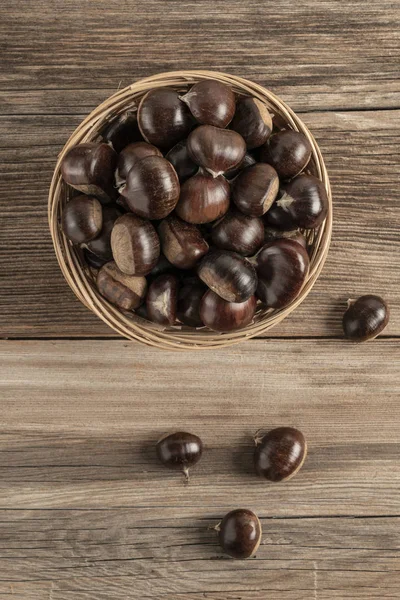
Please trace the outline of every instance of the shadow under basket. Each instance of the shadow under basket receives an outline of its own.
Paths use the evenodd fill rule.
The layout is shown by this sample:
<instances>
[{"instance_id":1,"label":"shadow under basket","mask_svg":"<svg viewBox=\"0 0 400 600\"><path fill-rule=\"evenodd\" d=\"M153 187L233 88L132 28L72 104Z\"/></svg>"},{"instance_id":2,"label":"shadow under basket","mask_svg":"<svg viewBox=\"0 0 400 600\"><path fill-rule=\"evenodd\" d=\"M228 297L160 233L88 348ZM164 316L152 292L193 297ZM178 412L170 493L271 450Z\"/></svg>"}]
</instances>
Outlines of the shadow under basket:
<instances>
[{"instance_id":1,"label":"shadow under basket","mask_svg":"<svg viewBox=\"0 0 400 600\"><path fill-rule=\"evenodd\" d=\"M211 71L180 71L159 74L139 81L117 92L100 105L81 123L67 142L59 156L50 188L48 209L49 223L56 254L62 272L69 285L81 302L118 333L127 338L140 341L149 345L163 349L210 349L232 345L266 332L285 318L302 302L311 290L323 267L329 248L332 226L332 200L329 179L320 150L309 130L294 112L276 96L261 86L239 77ZM307 171L320 178L326 189L329 201L328 215L320 227L315 230L305 231L310 259L310 269L302 289L296 299L281 310L266 309L259 305L252 323L243 329L225 333L217 333L205 328L191 328L184 326L163 327L143 319L133 313L124 312L112 305L98 293L95 283L96 272L86 265L80 249L72 245L64 235L60 226L62 211L73 191L62 180L60 166L64 155L75 145L86 142L100 140L99 133L109 121L127 110L135 110L144 94L154 88L171 87L182 93L193 84L204 79L216 79L230 86L236 94L250 95L263 101L279 122L306 135L312 146L312 155Z\"/></svg>"}]
</instances>

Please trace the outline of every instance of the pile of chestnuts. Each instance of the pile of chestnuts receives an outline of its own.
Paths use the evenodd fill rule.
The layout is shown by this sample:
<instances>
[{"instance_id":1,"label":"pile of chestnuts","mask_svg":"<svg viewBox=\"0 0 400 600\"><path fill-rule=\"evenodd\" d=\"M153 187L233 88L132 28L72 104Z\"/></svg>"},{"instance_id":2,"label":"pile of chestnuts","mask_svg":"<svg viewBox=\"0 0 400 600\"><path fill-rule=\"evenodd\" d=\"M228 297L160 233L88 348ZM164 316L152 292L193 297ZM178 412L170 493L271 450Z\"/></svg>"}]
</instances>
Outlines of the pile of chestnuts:
<instances>
[{"instance_id":1,"label":"pile of chestnuts","mask_svg":"<svg viewBox=\"0 0 400 600\"><path fill-rule=\"evenodd\" d=\"M209 79L197 82L184 94L169 88L153 89L143 96L137 108L116 117L103 128L100 141L76 145L66 153L61 164L62 177L67 184L80 192L69 200L62 212L61 225L66 238L81 248L87 265L95 272L99 294L124 311L133 311L140 317L164 326L206 327L219 333L239 329L252 323L257 306L279 309L291 303L299 293L307 276L309 261L306 239L302 232L320 226L328 213L328 199L323 183L305 170L311 158L312 148L308 138L299 132L274 126L268 107L257 98L238 96L224 83Z\"/></svg>"}]
</instances>

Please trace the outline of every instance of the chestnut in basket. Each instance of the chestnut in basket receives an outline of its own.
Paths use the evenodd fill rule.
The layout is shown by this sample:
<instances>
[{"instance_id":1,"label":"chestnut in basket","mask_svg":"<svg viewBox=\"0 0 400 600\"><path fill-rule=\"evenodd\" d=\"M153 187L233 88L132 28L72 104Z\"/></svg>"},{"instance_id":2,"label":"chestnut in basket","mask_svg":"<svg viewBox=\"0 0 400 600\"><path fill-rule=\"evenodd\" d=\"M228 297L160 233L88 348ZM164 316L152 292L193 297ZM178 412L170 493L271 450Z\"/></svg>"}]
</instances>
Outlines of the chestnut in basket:
<instances>
[{"instance_id":1,"label":"chestnut in basket","mask_svg":"<svg viewBox=\"0 0 400 600\"><path fill-rule=\"evenodd\" d=\"M304 463L307 453L307 444L303 434L297 429L290 427L280 427L270 431L263 436L259 437L255 436L256 447L254 455L254 463L257 474L262 477L271 481L276 482L287 480L296 475Z\"/></svg>"},{"instance_id":2,"label":"chestnut in basket","mask_svg":"<svg viewBox=\"0 0 400 600\"><path fill-rule=\"evenodd\" d=\"M266 144L262 147L261 154L261 161L269 164L273 166L281 179L290 179L298 175L307 165L310 159L312 151L312 147L309 141L305 135L299 132L291 130L283 130L271 136Z\"/></svg>"},{"instance_id":3,"label":"chestnut in basket","mask_svg":"<svg viewBox=\"0 0 400 600\"><path fill-rule=\"evenodd\" d=\"M264 246L264 247L257 256L257 272L258 276L257 297L269 308L281 308L287 305L296 298L302 287L308 272L309 264L309 258L306 250L298 242L288 239L279 239Z\"/></svg>"},{"instance_id":4,"label":"chestnut in basket","mask_svg":"<svg viewBox=\"0 0 400 600\"><path fill-rule=\"evenodd\" d=\"M214 178L210 175L200 170L197 174L187 180L182 186L179 200L176 207L176 212L180 218L189 223L198 224L204 224L214 221L222 216L228 211L230 199L230 185L223 176Z\"/></svg>"},{"instance_id":5,"label":"chestnut in basket","mask_svg":"<svg viewBox=\"0 0 400 600\"><path fill-rule=\"evenodd\" d=\"M187 140L183 140L179 142L166 154L165 158L171 163L175 170L181 183L196 174L199 168L198 165L193 162L189 155L187 147Z\"/></svg>"},{"instance_id":6,"label":"chestnut in basket","mask_svg":"<svg viewBox=\"0 0 400 600\"><path fill-rule=\"evenodd\" d=\"M61 173L65 182L85 194L96 196L101 202L106 203L116 197L116 191L114 187L114 176L117 160L117 154L108 144L102 143L83 143L70 149L63 158L61 164Z\"/></svg>"},{"instance_id":7,"label":"chestnut in basket","mask_svg":"<svg viewBox=\"0 0 400 600\"><path fill-rule=\"evenodd\" d=\"M179 291L177 311L177 317L179 321L185 325L192 327L200 327L205 326L200 315L200 307L202 299L207 290L207 288L203 282L197 278L192 278L188 280L183 280L183 284Z\"/></svg>"},{"instance_id":8,"label":"chestnut in basket","mask_svg":"<svg viewBox=\"0 0 400 600\"><path fill-rule=\"evenodd\" d=\"M180 187L179 181L176 173L173 167L165 158L153 155L142 159L133 166L128 172L125 185L120 190L121 195L125 198L128 206L131 211L140 216L152 220L165 218L174 209L179 199Z\"/></svg>"},{"instance_id":9,"label":"chestnut in basket","mask_svg":"<svg viewBox=\"0 0 400 600\"><path fill-rule=\"evenodd\" d=\"M285 231L268 226L264 228L264 242L267 243L272 242L278 239L290 239L297 242L305 248L307 248L307 240L303 234L297 229L295 230Z\"/></svg>"},{"instance_id":10,"label":"chestnut in basket","mask_svg":"<svg viewBox=\"0 0 400 600\"><path fill-rule=\"evenodd\" d=\"M232 210L214 226L211 235L212 243L218 248L231 251L236 252L244 256L250 256L255 254L261 247L264 243L264 225L262 219L246 215L236 210Z\"/></svg>"},{"instance_id":11,"label":"chestnut in basket","mask_svg":"<svg viewBox=\"0 0 400 600\"><path fill-rule=\"evenodd\" d=\"M63 211L61 222L63 232L73 243L77 244L90 241L100 233L102 227L103 219L102 207L99 201L94 196L81 195L73 198L67 203Z\"/></svg>"},{"instance_id":12,"label":"chestnut in basket","mask_svg":"<svg viewBox=\"0 0 400 600\"><path fill-rule=\"evenodd\" d=\"M299 228L310 229L318 227L324 220L328 212L329 205L327 193L323 183L316 177L312 175L302 174L282 186L279 199L273 205L267 214L267 220L272 226L287 230L291 230Z\"/></svg>"},{"instance_id":13,"label":"chestnut in basket","mask_svg":"<svg viewBox=\"0 0 400 600\"><path fill-rule=\"evenodd\" d=\"M258 163L248 167L239 173L233 183L232 197L233 201L239 210L245 214L255 217L263 215L269 210L276 198L279 190L279 178L274 168L267 164L263 163Z\"/></svg>"},{"instance_id":14,"label":"chestnut in basket","mask_svg":"<svg viewBox=\"0 0 400 600\"><path fill-rule=\"evenodd\" d=\"M256 98L246 97L242 97L237 103L235 115L231 123L230 127L241 135L245 141L248 149L254 149L264 144L271 134L273 126L272 119L267 107L263 102Z\"/></svg>"},{"instance_id":15,"label":"chestnut in basket","mask_svg":"<svg viewBox=\"0 0 400 600\"><path fill-rule=\"evenodd\" d=\"M192 269L196 264L208 251L209 247L197 226L186 222L174 215L170 215L161 222L158 228L159 238L160 236L162 250L165 255L172 264L181 269Z\"/></svg>"},{"instance_id":16,"label":"chestnut in basket","mask_svg":"<svg viewBox=\"0 0 400 600\"><path fill-rule=\"evenodd\" d=\"M181 96L181 100L187 104L196 121L201 124L224 128L229 124L233 117L235 112L235 95L231 88L219 81L215 80L203 80L193 85L187 93Z\"/></svg>"},{"instance_id":17,"label":"chestnut in basket","mask_svg":"<svg viewBox=\"0 0 400 600\"><path fill-rule=\"evenodd\" d=\"M127 274L134 275L145 275L153 269L158 261L160 253L160 242L154 226L150 222L132 214L125 214L117 219L114 225L111 235L111 244L113 256L116 263L120 270Z\"/></svg>"},{"instance_id":18,"label":"chestnut in basket","mask_svg":"<svg viewBox=\"0 0 400 600\"><path fill-rule=\"evenodd\" d=\"M111 246L111 233L116 219L120 217L123 213L118 208L113 205L105 205L102 211L103 215L102 224L102 228L99 234L93 239L83 244L88 250L99 258L109 262L113 257Z\"/></svg>"},{"instance_id":19,"label":"chestnut in basket","mask_svg":"<svg viewBox=\"0 0 400 600\"><path fill-rule=\"evenodd\" d=\"M208 125L202 125L192 131L188 138L188 150L190 155L194 162L208 171L213 177L217 177L239 165L242 161L246 153L246 145L242 137L234 131L222 129Z\"/></svg>"},{"instance_id":20,"label":"chestnut in basket","mask_svg":"<svg viewBox=\"0 0 400 600\"><path fill-rule=\"evenodd\" d=\"M343 317L343 328L345 336L349 339L356 342L363 342L375 338L384 330L388 323L389 319L389 308L387 304L381 297L374 295L365 295L355 300L349 300L347 309Z\"/></svg>"},{"instance_id":21,"label":"chestnut in basket","mask_svg":"<svg viewBox=\"0 0 400 600\"><path fill-rule=\"evenodd\" d=\"M120 271L115 262L107 262L99 271L97 277L97 286L101 295L120 308L128 311L138 308L143 301L147 290L147 282L145 277L128 275Z\"/></svg>"},{"instance_id":22,"label":"chestnut in basket","mask_svg":"<svg viewBox=\"0 0 400 600\"><path fill-rule=\"evenodd\" d=\"M210 289L202 298L200 306L200 317L204 325L217 332L228 332L243 328L250 324L253 320L256 308L256 297L252 295L249 299L242 303L228 302Z\"/></svg>"},{"instance_id":23,"label":"chestnut in basket","mask_svg":"<svg viewBox=\"0 0 400 600\"><path fill-rule=\"evenodd\" d=\"M149 319L154 322L164 326L173 325L176 320L178 285L178 278L172 274L162 274L155 279L150 285L148 291L146 301L147 314Z\"/></svg>"},{"instance_id":24,"label":"chestnut in basket","mask_svg":"<svg viewBox=\"0 0 400 600\"><path fill-rule=\"evenodd\" d=\"M149 156L158 156L162 157L162 154L159 149L152 145L142 141L140 141L128 145L121 151L118 158L117 169L118 179L122 180L126 180L128 173L133 166L137 164L140 160Z\"/></svg>"},{"instance_id":25,"label":"chestnut in basket","mask_svg":"<svg viewBox=\"0 0 400 600\"><path fill-rule=\"evenodd\" d=\"M261 524L255 513L247 509L237 509L228 513L216 527L218 532L220 545L224 552L236 559L244 559L249 558L255 555L261 542L262 532Z\"/></svg>"},{"instance_id":26,"label":"chestnut in basket","mask_svg":"<svg viewBox=\"0 0 400 600\"><path fill-rule=\"evenodd\" d=\"M189 469L199 462L201 458L203 450L203 444L201 439L196 435L186 432L179 431L174 433L165 435L157 442L156 449L157 455L161 463L167 468L175 470L179 470L183 472L187 480L189 479Z\"/></svg>"},{"instance_id":27,"label":"chestnut in basket","mask_svg":"<svg viewBox=\"0 0 400 600\"><path fill-rule=\"evenodd\" d=\"M206 255L202 260L198 268L198 276L206 285L226 301L239 303L247 300L255 293L257 286L257 276L253 265L246 259L238 254L232 252L220 250L213 250Z\"/></svg>"},{"instance_id":28,"label":"chestnut in basket","mask_svg":"<svg viewBox=\"0 0 400 600\"><path fill-rule=\"evenodd\" d=\"M246 153L241 163L236 167L224 173L224 177L230 181L234 180L239 174L245 168L255 164L257 162L253 155L249 153Z\"/></svg>"},{"instance_id":29,"label":"chestnut in basket","mask_svg":"<svg viewBox=\"0 0 400 600\"><path fill-rule=\"evenodd\" d=\"M111 122L106 124L100 132L104 141L111 143L115 151L119 153L129 144L143 140L138 126L136 112L128 111L113 119Z\"/></svg>"},{"instance_id":30,"label":"chestnut in basket","mask_svg":"<svg viewBox=\"0 0 400 600\"><path fill-rule=\"evenodd\" d=\"M162 149L166 150L171 148L181 140L187 137L194 125L194 120L187 105L180 100L178 92L169 88L159 88L149 91L142 99L138 108L138 125L144 139L151 144Z\"/></svg>"}]
</instances>

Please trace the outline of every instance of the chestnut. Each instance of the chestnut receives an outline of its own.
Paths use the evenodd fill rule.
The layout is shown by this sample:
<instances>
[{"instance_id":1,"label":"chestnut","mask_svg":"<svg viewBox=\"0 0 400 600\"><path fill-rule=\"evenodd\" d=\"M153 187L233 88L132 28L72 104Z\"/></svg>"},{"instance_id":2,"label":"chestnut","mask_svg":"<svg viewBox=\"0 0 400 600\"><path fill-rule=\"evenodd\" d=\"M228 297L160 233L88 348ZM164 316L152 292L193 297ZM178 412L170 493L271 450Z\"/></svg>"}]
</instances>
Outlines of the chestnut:
<instances>
[{"instance_id":1,"label":"chestnut","mask_svg":"<svg viewBox=\"0 0 400 600\"><path fill-rule=\"evenodd\" d=\"M186 104L180 100L178 92L169 88L160 88L149 91L142 99L138 108L138 125L144 139L151 144L165 150L169 149L182 139L186 138L194 125L194 120Z\"/></svg>"},{"instance_id":2,"label":"chestnut","mask_svg":"<svg viewBox=\"0 0 400 600\"><path fill-rule=\"evenodd\" d=\"M140 160L149 156L158 156L162 157L162 154L159 149L152 145L142 141L139 141L128 145L122 150L118 157L117 170L118 178L121 180L126 180L127 175L131 168L140 161Z\"/></svg>"},{"instance_id":3,"label":"chestnut","mask_svg":"<svg viewBox=\"0 0 400 600\"><path fill-rule=\"evenodd\" d=\"M160 255L160 244L158 236L154 227L150 222L132 214L125 214L117 219L114 225L111 235L111 244L113 256L116 263L120 270L127 274L134 275L145 275L151 271L157 263Z\"/></svg>"},{"instance_id":4,"label":"chestnut","mask_svg":"<svg viewBox=\"0 0 400 600\"><path fill-rule=\"evenodd\" d=\"M200 317L203 324L214 331L223 332L227 332L243 328L250 324L253 320L256 308L256 297L252 295L249 299L242 303L228 302L211 290L206 292L201 301L200 308Z\"/></svg>"},{"instance_id":5,"label":"chestnut","mask_svg":"<svg viewBox=\"0 0 400 600\"><path fill-rule=\"evenodd\" d=\"M101 131L101 135L104 141L111 143L115 151L119 153L129 144L143 140L138 126L136 112L128 111L118 116L109 123L106 124Z\"/></svg>"},{"instance_id":6,"label":"chestnut","mask_svg":"<svg viewBox=\"0 0 400 600\"><path fill-rule=\"evenodd\" d=\"M346 338L356 342L362 342L373 339L379 335L384 330L388 323L389 319L389 308L386 302L380 297L376 295L365 295L355 300L349 300L347 309L343 317L343 328Z\"/></svg>"},{"instance_id":7,"label":"chestnut","mask_svg":"<svg viewBox=\"0 0 400 600\"><path fill-rule=\"evenodd\" d=\"M257 256L257 263L258 283L256 295L268 308L281 308L289 304L296 298L302 287L308 272L309 264L309 258L306 249L301 246L298 242L288 239L280 239L265 245Z\"/></svg>"},{"instance_id":8,"label":"chestnut","mask_svg":"<svg viewBox=\"0 0 400 600\"><path fill-rule=\"evenodd\" d=\"M298 175L307 165L310 159L312 151L312 147L310 142L304 134L293 130L283 130L271 136L261 150L261 161L269 164L273 166L281 179L290 179Z\"/></svg>"},{"instance_id":9,"label":"chestnut","mask_svg":"<svg viewBox=\"0 0 400 600\"><path fill-rule=\"evenodd\" d=\"M255 217L261 216L267 212L275 200L279 190L279 178L274 168L267 164L263 163L256 163L240 172L233 183L232 196L233 201L239 210L245 214Z\"/></svg>"},{"instance_id":10,"label":"chestnut","mask_svg":"<svg viewBox=\"0 0 400 600\"><path fill-rule=\"evenodd\" d=\"M120 271L115 262L113 261L105 264L99 271L97 277L97 287L101 295L120 308L129 311L137 308L143 301L146 294L147 284L145 277L128 275Z\"/></svg>"},{"instance_id":11,"label":"chestnut","mask_svg":"<svg viewBox=\"0 0 400 600\"><path fill-rule=\"evenodd\" d=\"M237 101L235 114L229 127L241 135L245 141L248 149L253 149L263 145L272 133L272 118L266 105L260 100L256 98L247 97L243 97Z\"/></svg>"},{"instance_id":12,"label":"chestnut","mask_svg":"<svg viewBox=\"0 0 400 600\"><path fill-rule=\"evenodd\" d=\"M199 168L198 165L193 162L189 155L187 147L187 140L183 140L179 142L166 154L165 158L171 163L175 170L181 183L196 174Z\"/></svg>"},{"instance_id":13,"label":"chestnut","mask_svg":"<svg viewBox=\"0 0 400 600\"><path fill-rule=\"evenodd\" d=\"M224 128L229 124L233 117L235 112L235 95L231 88L222 82L209 79L211 80L203 80L193 85L191 89L185 94L180 99L187 104L196 121L201 124Z\"/></svg>"},{"instance_id":14,"label":"chestnut","mask_svg":"<svg viewBox=\"0 0 400 600\"><path fill-rule=\"evenodd\" d=\"M63 158L61 164L61 173L65 182L85 194L96 196L101 201L105 203L116 197L116 191L114 187L114 176L117 160L117 154L107 143L83 143L70 149Z\"/></svg>"},{"instance_id":15,"label":"chestnut","mask_svg":"<svg viewBox=\"0 0 400 600\"><path fill-rule=\"evenodd\" d=\"M115 205L107 205L103 207L102 214L102 228L99 234L93 239L85 243L84 245L89 251L105 261L109 261L113 258L111 246L111 233L116 219L120 217L122 213Z\"/></svg>"},{"instance_id":16,"label":"chestnut","mask_svg":"<svg viewBox=\"0 0 400 600\"><path fill-rule=\"evenodd\" d=\"M201 439L196 435L186 432L179 431L174 433L165 435L156 443L156 453L161 463L166 467L170 469L179 470L183 472L187 480L189 479L189 469L199 462L203 451L203 444Z\"/></svg>"},{"instance_id":17,"label":"chestnut","mask_svg":"<svg viewBox=\"0 0 400 600\"><path fill-rule=\"evenodd\" d=\"M177 311L177 317L180 322L191 327L202 327L204 325L200 316L200 305L203 297L207 290L205 284L198 279L190 280L187 281L183 280L183 284L179 291Z\"/></svg>"},{"instance_id":18,"label":"chestnut","mask_svg":"<svg viewBox=\"0 0 400 600\"><path fill-rule=\"evenodd\" d=\"M179 200L176 207L176 212L180 218L189 223L198 224L203 224L211 222L223 216L228 210L230 202L230 185L223 176L214 178L210 175L200 170L197 174L187 180L182 186Z\"/></svg>"},{"instance_id":19,"label":"chestnut","mask_svg":"<svg viewBox=\"0 0 400 600\"><path fill-rule=\"evenodd\" d=\"M204 168L214 177L217 177L239 165L242 161L246 153L246 145L242 137L234 131L222 129L209 125L201 125L189 134L187 145L189 154L195 163Z\"/></svg>"},{"instance_id":20,"label":"chestnut","mask_svg":"<svg viewBox=\"0 0 400 600\"><path fill-rule=\"evenodd\" d=\"M146 299L146 304L148 319L163 326L173 325L176 319L178 288L178 280L175 275L167 273L159 276L150 284Z\"/></svg>"},{"instance_id":21,"label":"chestnut","mask_svg":"<svg viewBox=\"0 0 400 600\"><path fill-rule=\"evenodd\" d=\"M327 193L324 184L316 177L312 175L302 174L282 186L280 196L267 213L267 220L272 226L287 230L292 230L298 228L310 229L318 227L324 220L328 212L329 205Z\"/></svg>"},{"instance_id":22,"label":"chestnut","mask_svg":"<svg viewBox=\"0 0 400 600\"><path fill-rule=\"evenodd\" d=\"M252 256L264 243L264 225L262 219L246 215L236 210L232 210L213 227L211 238L214 245L218 248L235 252L244 256Z\"/></svg>"},{"instance_id":23,"label":"chestnut","mask_svg":"<svg viewBox=\"0 0 400 600\"><path fill-rule=\"evenodd\" d=\"M94 196L80 195L71 199L66 205L62 212L61 223L62 229L67 238L75 244L86 242L96 237L101 231L103 219L102 212L102 207L99 201Z\"/></svg>"},{"instance_id":24,"label":"chestnut","mask_svg":"<svg viewBox=\"0 0 400 600\"><path fill-rule=\"evenodd\" d=\"M133 166L128 172L125 186L120 189L120 193L125 199L130 210L139 216L150 219L161 219L167 216L175 207L179 199L180 187L179 181L176 173L173 167L165 158L153 155L142 159Z\"/></svg>"},{"instance_id":25,"label":"chestnut","mask_svg":"<svg viewBox=\"0 0 400 600\"><path fill-rule=\"evenodd\" d=\"M197 226L186 222L174 215L170 215L161 222L158 228L162 251L170 262L177 267L181 269L192 269L195 265L208 251L209 247Z\"/></svg>"},{"instance_id":26,"label":"chestnut","mask_svg":"<svg viewBox=\"0 0 400 600\"><path fill-rule=\"evenodd\" d=\"M244 559L249 558L255 555L261 542L262 530L261 524L255 513L247 509L236 509L225 515L225 516L216 528L218 532L220 546L227 554L236 559Z\"/></svg>"},{"instance_id":27,"label":"chestnut","mask_svg":"<svg viewBox=\"0 0 400 600\"><path fill-rule=\"evenodd\" d=\"M206 285L226 301L239 303L247 300L255 293L257 286L257 277L256 272L253 266L248 260L236 253L222 250L213 250L206 255L202 260L198 268L198 276Z\"/></svg>"},{"instance_id":28,"label":"chestnut","mask_svg":"<svg viewBox=\"0 0 400 600\"><path fill-rule=\"evenodd\" d=\"M305 460L307 453L307 444L303 434L297 429L290 427L279 427L270 431L260 438L256 435L255 439L256 445L254 456L254 461L255 469L258 475L273 482L278 482L290 479L299 471Z\"/></svg>"},{"instance_id":29,"label":"chestnut","mask_svg":"<svg viewBox=\"0 0 400 600\"><path fill-rule=\"evenodd\" d=\"M84 248L83 252L83 256L85 261L88 266L94 269L99 269L108 261L101 258Z\"/></svg>"},{"instance_id":30,"label":"chestnut","mask_svg":"<svg viewBox=\"0 0 400 600\"><path fill-rule=\"evenodd\" d=\"M257 162L253 155L247 152L244 157L241 163L236 167L224 173L224 177L230 181L231 181L237 177L241 171L247 167L253 165Z\"/></svg>"},{"instance_id":31,"label":"chestnut","mask_svg":"<svg viewBox=\"0 0 400 600\"><path fill-rule=\"evenodd\" d=\"M305 248L307 248L307 240L305 236L297 229L295 230L285 231L268 226L264 228L264 243L272 242L278 239L290 239L297 242Z\"/></svg>"}]
</instances>

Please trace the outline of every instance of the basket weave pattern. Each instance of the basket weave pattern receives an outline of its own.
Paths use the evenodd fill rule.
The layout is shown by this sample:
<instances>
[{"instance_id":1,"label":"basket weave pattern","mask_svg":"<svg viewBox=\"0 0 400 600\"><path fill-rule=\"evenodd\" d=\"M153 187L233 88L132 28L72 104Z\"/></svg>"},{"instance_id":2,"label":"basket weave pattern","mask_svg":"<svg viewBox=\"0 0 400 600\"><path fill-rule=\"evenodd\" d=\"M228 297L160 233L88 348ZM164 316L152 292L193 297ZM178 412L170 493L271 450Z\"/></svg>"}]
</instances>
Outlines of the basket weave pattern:
<instances>
[{"instance_id":1,"label":"basket weave pattern","mask_svg":"<svg viewBox=\"0 0 400 600\"><path fill-rule=\"evenodd\" d=\"M50 229L58 262L66 281L82 303L122 336L164 349L204 349L228 346L264 333L281 321L301 303L308 294L320 274L329 249L332 225L332 198L328 176L321 153L311 133L295 113L275 95L259 85L238 77L212 71L180 71L156 75L139 81L117 92L96 108L78 127L67 142L58 158L49 193L48 213ZM288 126L305 134L312 145L312 156L307 171L319 177L324 184L328 195L329 207L327 218L318 229L304 232L307 238L310 257L310 269L302 290L294 301L280 311L258 307L253 323L241 330L225 333L216 333L205 328L195 329L183 326L163 327L145 320L131 313L124 312L112 305L98 293L95 283L95 274L84 262L81 251L70 243L61 230L60 224L62 212L71 192L61 179L60 164L65 154L74 146L80 143L99 140L99 132L108 121L127 110L135 110L144 94L153 88L170 87L183 92L196 82L211 78L227 83L236 93L256 97L266 103L272 113Z\"/></svg>"}]
</instances>

